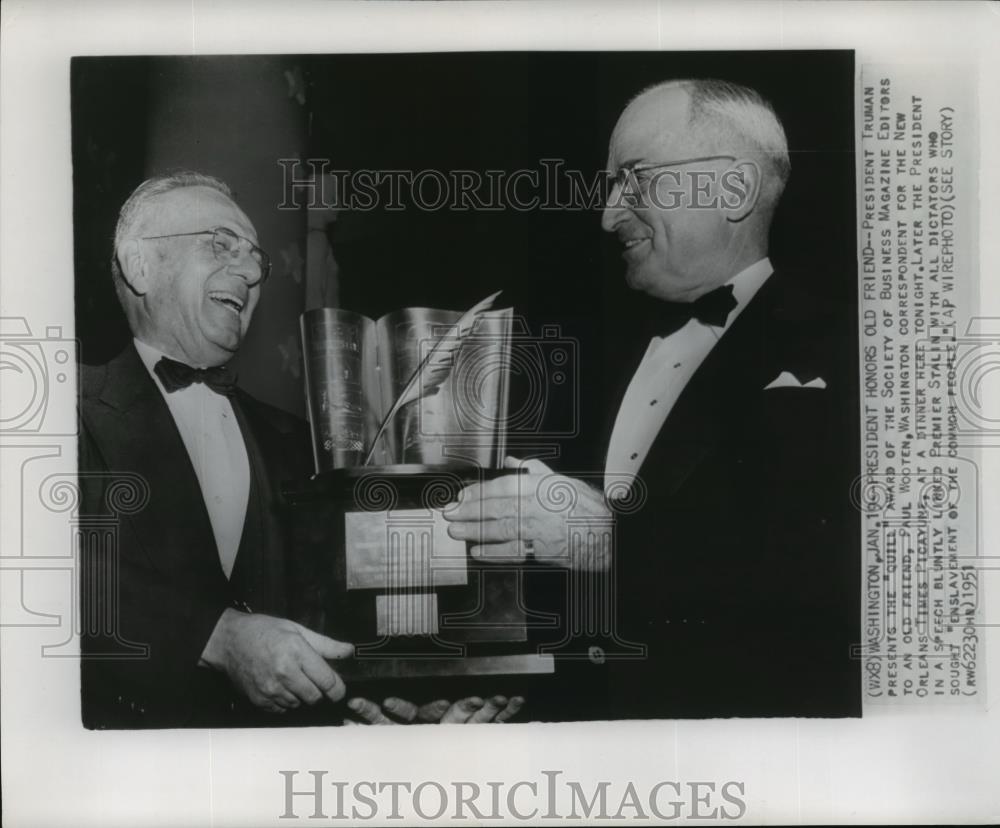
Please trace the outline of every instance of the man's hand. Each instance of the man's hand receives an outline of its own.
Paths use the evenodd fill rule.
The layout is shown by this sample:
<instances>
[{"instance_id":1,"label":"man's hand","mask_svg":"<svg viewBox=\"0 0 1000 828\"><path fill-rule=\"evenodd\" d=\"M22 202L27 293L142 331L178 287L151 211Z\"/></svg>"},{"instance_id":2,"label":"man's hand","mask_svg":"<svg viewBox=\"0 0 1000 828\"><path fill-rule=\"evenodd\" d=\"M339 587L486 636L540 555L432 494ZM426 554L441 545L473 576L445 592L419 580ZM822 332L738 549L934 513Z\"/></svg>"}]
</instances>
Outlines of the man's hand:
<instances>
[{"instance_id":1,"label":"man's hand","mask_svg":"<svg viewBox=\"0 0 1000 828\"><path fill-rule=\"evenodd\" d=\"M438 700L418 707L414 703L395 697L387 698L381 707L366 699L358 697L350 699L347 706L362 719L364 723L375 725L414 724L439 724L460 723L465 724L506 722L516 715L524 705L524 697L516 696L509 698L498 695L484 700L478 697L470 697L451 704L446 700Z\"/></svg>"},{"instance_id":2,"label":"man's hand","mask_svg":"<svg viewBox=\"0 0 1000 828\"><path fill-rule=\"evenodd\" d=\"M450 523L448 531L451 538L472 542L471 556L489 560L522 561L531 553L541 563L583 570L602 571L609 567L612 516L602 493L582 482L555 473L538 460L521 461L508 457L504 463L507 468L526 467L528 474L502 476L488 482L471 484L462 491L458 504L444 510L443 515ZM589 531L570 533L569 518L593 522Z\"/></svg>"},{"instance_id":3,"label":"man's hand","mask_svg":"<svg viewBox=\"0 0 1000 828\"><path fill-rule=\"evenodd\" d=\"M248 614L227 608L220 618L201 657L205 664L225 672L233 683L257 706L279 713L298 707L302 703L313 705L325 697L335 702L343 698L346 691L344 683L324 659L343 659L353 655L353 645L337 641L314 632L292 621L261 614Z\"/></svg>"}]
</instances>

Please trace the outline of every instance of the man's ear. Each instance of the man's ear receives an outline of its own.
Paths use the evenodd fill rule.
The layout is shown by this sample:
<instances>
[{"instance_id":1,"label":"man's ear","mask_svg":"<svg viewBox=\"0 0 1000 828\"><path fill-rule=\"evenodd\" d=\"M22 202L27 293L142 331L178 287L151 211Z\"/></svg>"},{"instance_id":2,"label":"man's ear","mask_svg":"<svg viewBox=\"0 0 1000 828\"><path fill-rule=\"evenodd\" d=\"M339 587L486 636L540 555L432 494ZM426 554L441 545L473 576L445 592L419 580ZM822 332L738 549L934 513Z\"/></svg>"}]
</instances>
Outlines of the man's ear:
<instances>
[{"instance_id":1,"label":"man's ear","mask_svg":"<svg viewBox=\"0 0 1000 828\"><path fill-rule=\"evenodd\" d=\"M739 159L722 174L721 183L721 196L726 217L729 222L741 222L754 211L759 201L763 182L761 169L757 162L749 159Z\"/></svg>"},{"instance_id":2,"label":"man's ear","mask_svg":"<svg viewBox=\"0 0 1000 828\"><path fill-rule=\"evenodd\" d=\"M137 239L125 239L119 247L117 252L118 262L125 282L133 293L138 296L145 295L149 289L149 264Z\"/></svg>"}]
</instances>

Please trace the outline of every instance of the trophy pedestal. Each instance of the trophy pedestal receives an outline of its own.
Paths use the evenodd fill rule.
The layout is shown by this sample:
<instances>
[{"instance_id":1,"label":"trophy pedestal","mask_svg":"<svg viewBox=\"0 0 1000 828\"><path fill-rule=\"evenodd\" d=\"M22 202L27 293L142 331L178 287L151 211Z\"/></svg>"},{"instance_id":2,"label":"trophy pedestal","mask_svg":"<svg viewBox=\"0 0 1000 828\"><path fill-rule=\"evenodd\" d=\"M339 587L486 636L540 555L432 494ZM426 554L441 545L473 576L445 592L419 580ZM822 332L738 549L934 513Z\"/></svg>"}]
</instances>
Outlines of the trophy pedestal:
<instances>
[{"instance_id":1,"label":"trophy pedestal","mask_svg":"<svg viewBox=\"0 0 1000 828\"><path fill-rule=\"evenodd\" d=\"M553 656L533 654L487 656L466 656L455 658L432 659L426 658L362 658L349 661L336 661L330 663L346 682L406 678L411 679L445 677L498 676L554 673Z\"/></svg>"},{"instance_id":2,"label":"trophy pedestal","mask_svg":"<svg viewBox=\"0 0 1000 828\"><path fill-rule=\"evenodd\" d=\"M519 471L468 466L399 465L351 468L325 472L284 490L291 510L297 557L306 556L318 582L320 610L311 625L333 638L355 644L355 658L336 662L337 672L347 681L454 676L539 674L554 672L552 655L539 655L529 637L532 616L523 601L523 573L520 565L483 562L469 558L466 542L452 539L440 511L456 501L463 486Z\"/></svg>"}]
</instances>

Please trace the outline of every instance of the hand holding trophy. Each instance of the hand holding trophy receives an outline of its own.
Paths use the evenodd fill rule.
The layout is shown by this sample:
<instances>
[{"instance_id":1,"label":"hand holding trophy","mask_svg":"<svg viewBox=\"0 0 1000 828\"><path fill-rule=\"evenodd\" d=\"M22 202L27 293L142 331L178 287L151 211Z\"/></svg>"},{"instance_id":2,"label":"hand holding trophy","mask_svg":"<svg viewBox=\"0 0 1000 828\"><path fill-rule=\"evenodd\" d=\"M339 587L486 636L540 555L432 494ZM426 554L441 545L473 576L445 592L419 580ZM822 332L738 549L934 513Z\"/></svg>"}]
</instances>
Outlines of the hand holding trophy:
<instances>
[{"instance_id":1,"label":"hand holding trophy","mask_svg":"<svg viewBox=\"0 0 1000 828\"><path fill-rule=\"evenodd\" d=\"M535 654L530 643L520 569L471 558L467 542L450 537L443 512L464 487L520 473L521 469L504 467L513 310L491 310L495 293L463 313L416 308L397 311L374 321L345 310L326 308L306 312L301 319L316 476L286 488L299 548L314 569L320 608L314 623L319 632L355 643L355 658L337 666L354 697L349 707L362 722L379 723L506 721L518 712L525 701L517 695L469 696L467 686L453 683L458 677L483 676L507 677L553 671L552 657ZM408 697L459 698L420 705L391 696L380 706L368 699L384 697L383 689Z\"/></svg>"}]
</instances>

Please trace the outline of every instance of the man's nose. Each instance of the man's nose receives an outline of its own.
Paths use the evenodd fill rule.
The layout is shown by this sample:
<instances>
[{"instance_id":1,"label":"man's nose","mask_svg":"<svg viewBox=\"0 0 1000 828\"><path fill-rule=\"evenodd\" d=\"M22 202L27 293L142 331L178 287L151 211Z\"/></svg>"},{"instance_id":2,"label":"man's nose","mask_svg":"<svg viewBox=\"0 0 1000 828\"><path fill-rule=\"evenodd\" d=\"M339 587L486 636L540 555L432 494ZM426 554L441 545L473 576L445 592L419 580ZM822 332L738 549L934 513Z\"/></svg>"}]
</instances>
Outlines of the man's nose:
<instances>
[{"instance_id":1,"label":"man's nose","mask_svg":"<svg viewBox=\"0 0 1000 828\"><path fill-rule=\"evenodd\" d=\"M231 260L227 267L228 271L241 277L252 287L259 283L263 276L261 266L252 255L248 245L241 243L238 247L230 252Z\"/></svg>"},{"instance_id":2,"label":"man's nose","mask_svg":"<svg viewBox=\"0 0 1000 828\"><path fill-rule=\"evenodd\" d=\"M627 208L622 204L623 193L620 185L616 183L613 187L605 203L602 215L601 228L607 232L614 232L618 226L626 218Z\"/></svg>"}]
</instances>

